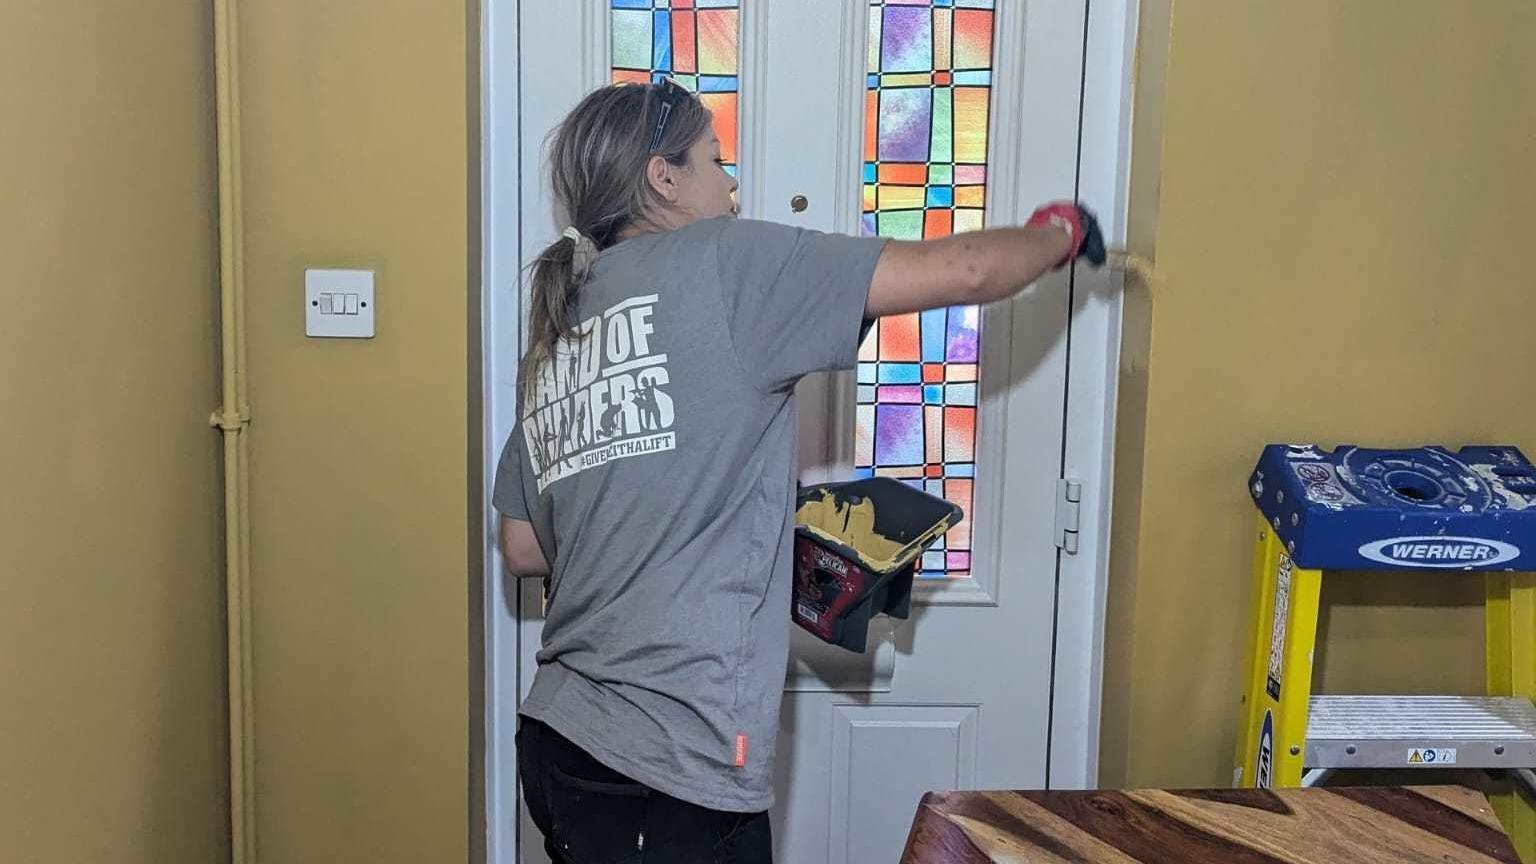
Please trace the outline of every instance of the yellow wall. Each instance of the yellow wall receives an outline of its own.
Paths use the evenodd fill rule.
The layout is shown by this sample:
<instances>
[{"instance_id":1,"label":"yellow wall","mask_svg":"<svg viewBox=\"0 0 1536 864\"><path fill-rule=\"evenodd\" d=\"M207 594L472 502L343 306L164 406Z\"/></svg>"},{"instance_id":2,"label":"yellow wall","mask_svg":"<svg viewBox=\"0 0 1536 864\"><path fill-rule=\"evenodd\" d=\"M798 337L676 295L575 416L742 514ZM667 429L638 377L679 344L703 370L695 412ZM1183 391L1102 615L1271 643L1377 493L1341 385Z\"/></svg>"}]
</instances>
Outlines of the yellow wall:
<instances>
[{"instance_id":1,"label":"yellow wall","mask_svg":"<svg viewBox=\"0 0 1536 864\"><path fill-rule=\"evenodd\" d=\"M405 862L466 860L470 831L470 721L472 634L470 545L471 437L468 369L478 364L469 334L470 152L472 31L463 2L265 0L239 4L250 374L257 839L261 860L291 864L340 861ZM367 341L312 340L304 337L303 269L330 266L376 269L377 338Z\"/></svg>"},{"instance_id":2,"label":"yellow wall","mask_svg":"<svg viewBox=\"0 0 1536 864\"><path fill-rule=\"evenodd\" d=\"M1528 249L1536 230L1536 116L1529 96L1536 88L1536 5L1522 0L1292 0L1287 3L1179 0L1171 8L1171 48L1144 29L1140 58L1143 81L1167 80L1138 92L1138 146L1144 122L1162 134L1134 160L1134 233L1164 276L1129 336L1119 453L1117 544L1113 553L1102 781L1109 785L1206 785L1229 783L1247 606L1250 506L1243 485L1263 443L1276 440L1385 444L1513 442L1536 454L1536 342L1531 335ZM1325 588L1331 632L1318 660L1324 690L1476 691L1481 685L1481 635L1476 579L1417 580L1438 606L1414 609L1418 596L1373 577L1351 576ZM1145 26L1162 27L1169 0L1150 0ZM1366 601L1386 601L1387 611L1366 609Z\"/></svg>"},{"instance_id":3,"label":"yellow wall","mask_svg":"<svg viewBox=\"0 0 1536 864\"><path fill-rule=\"evenodd\" d=\"M228 831L219 440L207 420L218 399L216 221L210 5L169 0L105 3L90 0L8 0L0 5L0 435L0 836L0 859L21 862L105 861L153 864L227 861Z\"/></svg>"}]
</instances>

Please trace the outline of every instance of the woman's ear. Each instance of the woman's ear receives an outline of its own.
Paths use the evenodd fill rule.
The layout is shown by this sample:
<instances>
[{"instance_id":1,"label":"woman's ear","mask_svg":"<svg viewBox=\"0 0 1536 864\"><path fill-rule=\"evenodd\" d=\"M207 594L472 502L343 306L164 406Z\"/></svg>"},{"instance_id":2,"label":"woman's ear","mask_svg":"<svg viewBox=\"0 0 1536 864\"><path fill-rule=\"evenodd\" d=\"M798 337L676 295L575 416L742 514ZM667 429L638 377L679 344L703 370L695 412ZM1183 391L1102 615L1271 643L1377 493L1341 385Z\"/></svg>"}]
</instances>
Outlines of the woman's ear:
<instances>
[{"instance_id":1,"label":"woman's ear","mask_svg":"<svg viewBox=\"0 0 1536 864\"><path fill-rule=\"evenodd\" d=\"M674 175L674 167L662 156L657 155L649 157L646 167L646 176L648 184L656 194L669 203L676 203L677 197L676 181Z\"/></svg>"}]
</instances>

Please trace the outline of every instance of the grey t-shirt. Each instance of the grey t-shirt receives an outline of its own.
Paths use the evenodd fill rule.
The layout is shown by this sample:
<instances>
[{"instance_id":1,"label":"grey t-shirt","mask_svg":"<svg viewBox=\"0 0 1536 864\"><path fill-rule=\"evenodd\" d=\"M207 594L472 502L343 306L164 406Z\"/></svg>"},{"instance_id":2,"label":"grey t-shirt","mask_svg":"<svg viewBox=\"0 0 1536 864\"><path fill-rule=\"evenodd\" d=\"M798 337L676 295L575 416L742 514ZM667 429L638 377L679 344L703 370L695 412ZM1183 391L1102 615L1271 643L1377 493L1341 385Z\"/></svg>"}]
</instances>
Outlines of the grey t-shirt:
<instances>
[{"instance_id":1,"label":"grey t-shirt","mask_svg":"<svg viewBox=\"0 0 1536 864\"><path fill-rule=\"evenodd\" d=\"M601 253L580 296L578 345L563 344L539 371L533 400L523 403L499 464L493 500L502 515L531 522L552 570L538 671L521 713L546 723L609 767L676 798L719 810L754 812L772 807L775 732L788 655L796 427L793 387L808 372L853 367L869 285L884 241L818 233L770 223L720 218L624 242Z\"/></svg>"}]
</instances>

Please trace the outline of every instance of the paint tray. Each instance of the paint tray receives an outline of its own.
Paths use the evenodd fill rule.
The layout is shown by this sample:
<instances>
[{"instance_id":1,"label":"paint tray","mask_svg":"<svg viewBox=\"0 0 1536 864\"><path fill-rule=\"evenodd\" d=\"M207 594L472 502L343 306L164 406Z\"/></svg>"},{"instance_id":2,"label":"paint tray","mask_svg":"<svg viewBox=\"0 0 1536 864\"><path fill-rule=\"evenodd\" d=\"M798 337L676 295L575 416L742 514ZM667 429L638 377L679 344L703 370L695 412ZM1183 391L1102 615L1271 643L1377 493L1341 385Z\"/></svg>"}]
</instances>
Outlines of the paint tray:
<instances>
[{"instance_id":1,"label":"paint tray","mask_svg":"<svg viewBox=\"0 0 1536 864\"><path fill-rule=\"evenodd\" d=\"M963 518L961 507L890 477L803 487L797 502L792 618L799 626L824 641L858 653L865 650L869 619L882 612L901 619L909 617L912 583L922 552Z\"/></svg>"}]
</instances>

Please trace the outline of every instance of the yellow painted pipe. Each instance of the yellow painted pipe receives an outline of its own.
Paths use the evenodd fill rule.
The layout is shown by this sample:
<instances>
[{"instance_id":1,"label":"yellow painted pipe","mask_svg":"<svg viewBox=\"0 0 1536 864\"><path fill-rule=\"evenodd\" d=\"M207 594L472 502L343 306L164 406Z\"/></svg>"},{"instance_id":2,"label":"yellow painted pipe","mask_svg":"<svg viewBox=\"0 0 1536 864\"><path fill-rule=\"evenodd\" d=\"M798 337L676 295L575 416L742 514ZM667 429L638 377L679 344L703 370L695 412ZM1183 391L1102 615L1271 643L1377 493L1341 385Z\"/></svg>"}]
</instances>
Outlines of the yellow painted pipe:
<instances>
[{"instance_id":1,"label":"yellow painted pipe","mask_svg":"<svg viewBox=\"0 0 1536 864\"><path fill-rule=\"evenodd\" d=\"M211 420L223 436L224 471L226 602L229 725L231 864L255 864L254 768L250 622L247 430L251 415L246 401L242 227L241 206L239 100L236 13L233 0L214 0L220 263L222 401Z\"/></svg>"}]
</instances>

